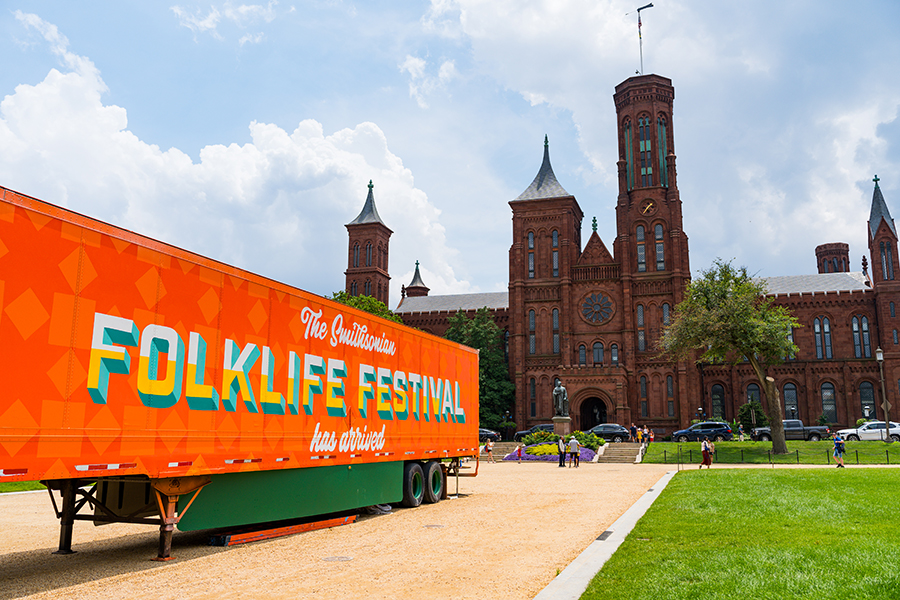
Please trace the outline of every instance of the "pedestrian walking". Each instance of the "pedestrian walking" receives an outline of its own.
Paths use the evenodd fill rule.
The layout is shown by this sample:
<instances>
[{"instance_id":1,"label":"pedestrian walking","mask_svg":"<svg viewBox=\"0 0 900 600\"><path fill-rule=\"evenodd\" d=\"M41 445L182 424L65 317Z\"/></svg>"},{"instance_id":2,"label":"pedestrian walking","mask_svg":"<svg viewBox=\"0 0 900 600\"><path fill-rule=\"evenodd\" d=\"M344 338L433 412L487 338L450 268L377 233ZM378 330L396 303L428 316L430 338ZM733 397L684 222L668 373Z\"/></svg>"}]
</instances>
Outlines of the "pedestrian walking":
<instances>
[{"instance_id":1,"label":"pedestrian walking","mask_svg":"<svg viewBox=\"0 0 900 600\"><path fill-rule=\"evenodd\" d=\"M569 443L569 447L570 461L569 466L570 468L574 465L577 469L579 465L580 451L580 445L574 435L570 439Z\"/></svg>"},{"instance_id":2,"label":"pedestrian walking","mask_svg":"<svg viewBox=\"0 0 900 600\"><path fill-rule=\"evenodd\" d=\"M739 432L739 438L742 443L744 440L744 432L742 424L739 424L738 430Z\"/></svg>"},{"instance_id":3,"label":"pedestrian walking","mask_svg":"<svg viewBox=\"0 0 900 600\"><path fill-rule=\"evenodd\" d=\"M645 443L649 442L649 432L648 427L644 424L642 431L642 441Z\"/></svg>"},{"instance_id":4,"label":"pedestrian walking","mask_svg":"<svg viewBox=\"0 0 900 600\"><path fill-rule=\"evenodd\" d=\"M560 436L557 442L557 444L559 455L559 467L565 467L566 451L566 444L564 436Z\"/></svg>"},{"instance_id":5,"label":"pedestrian walking","mask_svg":"<svg viewBox=\"0 0 900 600\"><path fill-rule=\"evenodd\" d=\"M492 440L488 439L485 444L485 450L490 460L490 462L495 463L494 457L492 452L493 450L494 443Z\"/></svg>"},{"instance_id":6,"label":"pedestrian walking","mask_svg":"<svg viewBox=\"0 0 900 600\"><path fill-rule=\"evenodd\" d=\"M636 440L636 433L637 429L634 423L632 423L630 429L630 441L633 442Z\"/></svg>"},{"instance_id":7,"label":"pedestrian walking","mask_svg":"<svg viewBox=\"0 0 900 600\"><path fill-rule=\"evenodd\" d=\"M638 443L642 443L642 429L637 429L636 432L636 440L634 440Z\"/></svg>"},{"instance_id":8,"label":"pedestrian walking","mask_svg":"<svg viewBox=\"0 0 900 600\"><path fill-rule=\"evenodd\" d=\"M517 444L516 448L517 460L519 464L521 464L522 456L522 446Z\"/></svg>"},{"instance_id":9,"label":"pedestrian walking","mask_svg":"<svg viewBox=\"0 0 900 600\"><path fill-rule=\"evenodd\" d=\"M712 460L711 459L711 445L708 437L705 437L701 444L702 456L702 462L699 467L701 470L704 465L710 468Z\"/></svg>"},{"instance_id":10,"label":"pedestrian walking","mask_svg":"<svg viewBox=\"0 0 900 600\"><path fill-rule=\"evenodd\" d=\"M653 430L651 428L649 435L649 442L653 443L655 439L655 435Z\"/></svg>"},{"instance_id":11,"label":"pedestrian walking","mask_svg":"<svg viewBox=\"0 0 900 600\"><path fill-rule=\"evenodd\" d=\"M845 468L843 457L846 449L844 439L836 432L833 436L834 449L833 450L833 456L837 464L837 468Z\"/></svg>"}]
</instances>

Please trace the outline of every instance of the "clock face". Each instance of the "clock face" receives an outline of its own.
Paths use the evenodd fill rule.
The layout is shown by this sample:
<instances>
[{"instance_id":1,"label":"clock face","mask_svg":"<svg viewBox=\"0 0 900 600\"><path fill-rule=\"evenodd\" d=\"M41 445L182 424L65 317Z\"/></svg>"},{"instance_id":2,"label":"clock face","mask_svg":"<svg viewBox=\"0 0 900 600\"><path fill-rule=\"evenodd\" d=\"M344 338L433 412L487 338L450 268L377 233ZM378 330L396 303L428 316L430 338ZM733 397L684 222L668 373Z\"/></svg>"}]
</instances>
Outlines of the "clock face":
<instances>
[{"instance_id":1,"label":"clock face","mask_svg":"<svg viewBox=\"0 0 900 600\"><path fill-rule=\"evenodd\" d=\"M640 210L643 215L652 215L656 210L656 202L652 200L648 199L642 202L640 206Z\"/></svg>"}]
</instances>

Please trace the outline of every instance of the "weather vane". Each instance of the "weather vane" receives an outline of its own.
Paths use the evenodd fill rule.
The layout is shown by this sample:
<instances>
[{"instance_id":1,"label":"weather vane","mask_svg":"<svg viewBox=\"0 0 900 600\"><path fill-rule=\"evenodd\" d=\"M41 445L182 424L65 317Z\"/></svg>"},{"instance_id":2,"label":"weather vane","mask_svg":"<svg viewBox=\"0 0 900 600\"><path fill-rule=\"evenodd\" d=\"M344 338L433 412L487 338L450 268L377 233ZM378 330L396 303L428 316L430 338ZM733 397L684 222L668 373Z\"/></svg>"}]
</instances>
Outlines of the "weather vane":
<instances>
[{"instance_id":1,"label":"weather vane","mask_svg":"<svg viewBox=\"0 0 900 600\"><path fill-rule=\"evenodd\" d=\"M638 18L638 32L639 36L640 58L640 75L643 75L643 63L642 46L641 21L640 12L643 10L654 7L652 3L648 4L636 9L637 10L625 14L627 16L634 13L632 12L637 12Z\"/></svg>"}]
</instances>

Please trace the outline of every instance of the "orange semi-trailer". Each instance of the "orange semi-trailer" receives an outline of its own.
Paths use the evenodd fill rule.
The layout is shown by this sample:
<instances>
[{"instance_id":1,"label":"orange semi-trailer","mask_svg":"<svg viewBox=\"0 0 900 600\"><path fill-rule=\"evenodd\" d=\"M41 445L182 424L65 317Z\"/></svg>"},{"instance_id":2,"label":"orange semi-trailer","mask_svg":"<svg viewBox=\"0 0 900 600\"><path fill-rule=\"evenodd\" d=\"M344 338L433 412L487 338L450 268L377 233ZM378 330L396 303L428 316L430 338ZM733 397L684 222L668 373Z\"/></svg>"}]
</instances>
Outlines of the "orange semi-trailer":
<instances>
[{"instance_id":1,"label":"orange semi-trailer","mask_svg":"<svg viewBox=\"0 0 900 600\"><path fill-rule=\"evenodd\" d=\"M0 481L40 480L48 486L61 523L59 553L71 552L73 521L157 523L160 527L159 558L169 558L173 529L194 530L273 521L341 511L374 504L436 502L445 494L447 473L458 472L460 458L478 454L478 357L476 351L0 187Z\"/></svg>"}]
</instances>

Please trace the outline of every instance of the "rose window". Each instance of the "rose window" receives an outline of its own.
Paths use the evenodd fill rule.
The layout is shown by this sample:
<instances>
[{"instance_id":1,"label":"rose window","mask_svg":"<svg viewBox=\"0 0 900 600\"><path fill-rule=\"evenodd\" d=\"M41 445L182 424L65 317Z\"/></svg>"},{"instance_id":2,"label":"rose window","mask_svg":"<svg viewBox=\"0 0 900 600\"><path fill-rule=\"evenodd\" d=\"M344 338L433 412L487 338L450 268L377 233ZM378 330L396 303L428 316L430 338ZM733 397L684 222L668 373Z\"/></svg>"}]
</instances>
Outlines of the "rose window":
<instances>
[{"instance_id":1,"label":"rose window","mask_svg":"<svg viewBox=\"0 0 900 600\"><path fill-rule=\"evenodd\" d=\"M586 319L595 323L601 323L610 317L612 310L612 303L610 299L604 295L599 294L592 294L586 298L582 306L582 310L583 314Z\"/></svg>"}]
</instances>

